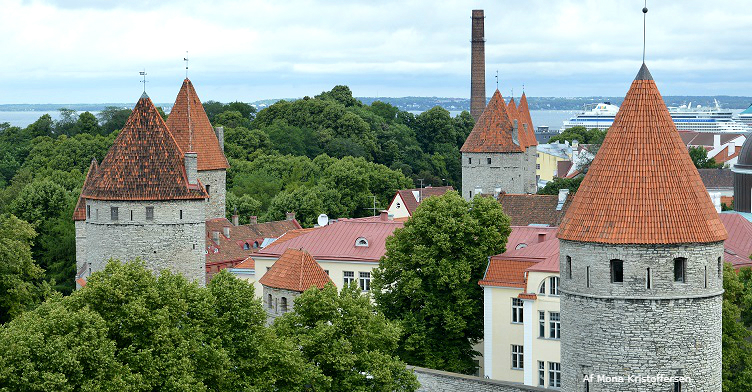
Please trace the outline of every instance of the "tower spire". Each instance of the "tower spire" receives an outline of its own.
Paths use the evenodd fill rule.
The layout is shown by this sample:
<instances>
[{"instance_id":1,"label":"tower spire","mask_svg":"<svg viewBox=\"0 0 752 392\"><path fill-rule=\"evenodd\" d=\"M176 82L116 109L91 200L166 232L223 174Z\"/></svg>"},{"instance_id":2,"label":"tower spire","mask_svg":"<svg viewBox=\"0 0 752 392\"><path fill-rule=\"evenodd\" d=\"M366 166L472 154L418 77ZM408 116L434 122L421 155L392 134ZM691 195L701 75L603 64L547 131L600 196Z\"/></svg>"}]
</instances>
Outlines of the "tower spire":
<instances>
[{"instance_id":1,"label":"tower spire","mask_svg":"<svg viewBox=\"0 0 752 392\"><path fill-rule=\"evenodd\" d=\"M643 10L642 8L643 16L643 56L642 61L644 65L645 62L646 42L646 15L648 11L648 9L646 5L647 0L645 0Z\"/></svg>"}]
</instances>

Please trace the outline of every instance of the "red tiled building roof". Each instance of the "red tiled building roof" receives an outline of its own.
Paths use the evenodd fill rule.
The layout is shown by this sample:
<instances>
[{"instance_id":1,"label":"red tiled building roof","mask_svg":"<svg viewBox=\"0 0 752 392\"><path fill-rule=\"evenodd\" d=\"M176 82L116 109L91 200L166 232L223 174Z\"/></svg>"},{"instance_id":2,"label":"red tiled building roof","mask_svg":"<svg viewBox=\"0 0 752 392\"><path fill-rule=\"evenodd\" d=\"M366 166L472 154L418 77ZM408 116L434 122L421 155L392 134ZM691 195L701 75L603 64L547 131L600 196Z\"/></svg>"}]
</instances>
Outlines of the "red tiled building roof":
<instances>
[{"instance_id":1,"label":"red tiled building roof","mask_svg":"<svg viewBox=\"0 0 752 392\"><path fill-rule=\"evenodd\" d=\"M501 260L497 256L493 256L489 263L483 279L478 283L482 286L490 286L513 287L525 289L526 285L525 272L527 268L537 263L533 261L515 260Z\"/></svg>"},{"instance_id":2,"label":"red tiled building roof","mask_svg":"<svg viewBox=\"0 0 752 392\"><path fill-rule=\"evenodd\" d=\"M727 234L683 142L680 137L655 83L644 63L624 100L624 101L603 143L578 190L561 224L558 237L565 240L619 244L662 244L718 242L726 239Z\"/></svg>"},{"instance_id":3,"label":"red tiled building roof","mask_svg":"<svg viewBox=\"0 0 752 392\"><path fill-rule=\"evenodd\" d=\"M168 117L166 124L180 147L184 151L192 151L198 154L198 171L208 170L227 169L229 165L200 100L190 80L185 79L177 96L173 107Z\"/></svg>"},{"instance_id":4,"label":"red tiled building roof","mask_svg":"<svg viewBox=\"0 0 752 392\"><path fill-rule=\"evenodd\" d=\"M247 258L238 264L234 267L232 268L239 269L248 269L255 270L255 260L251 257L247 257Z\"/></svg>"},{"instance_id":5,"label":"red tiled building roof","mask_svg":"<svg viewBox=\"0 0 752 392\"><path fill-rule=\"evenodd\" d=\"M103 200L164 200L187 199L206 199L208 195L201 184L189 185L187 180L183 153L148 96L144 93L139 100L123 128L87 185L82 191L82 197Z\"/></svg>"},{"instance_id":6,"label":"red tiled building roof","mask_svg":"<svg viewBox=\"0 0 752 392\"><path fill-rule=\"evenodd\" d=\"M431 196L440 196L444 194L448 191L454 190L453 186L444 186L440 187L430 187L399 190L395 196L399 195L408 211L412 215L422 201ZM420 202L415 197L414 192L419 192Z\"/></svg>"},{"instance_id":7,"label":"red tiled building roof","mask_svg":"<svg viewBox=\"0 0 752 392\"><path fill-rule=\"evenodd\" d=\"M82 221L86 219L86 207L85 198L80 195L78 199L77 204L74 211L73 218L74 221ZM90 178L94 176L98 168L98 163L97 165L96 159L93 158L83 184L82 189L82 194L84 190L90 182Z\"/></svg>"},{"instance_id":8,"label":"red tiled building roof","mask_svg":"<svg viewBox=\"0 0 752 392\"><path fill-rule=\"evenodd\" d=\"M513 140L513 117L508 112L505 102L498 89L497 89L484 111L474 126L473 129L465 141L460 151L466 153L507 152L524 152L526 148L520 143L518 135L517 141ZM523 127L519 124L518 129Z\"/></svg>"},{"instance_id":9,"label":"red tiled building roof","mask_svg":"<svg viewBox=\"0 0 752 392\"><path fill-rule=\"evenodd\" d=\"M568 195L567 199L563 205L561 210L557 210L558 200L558 195L539 195L517 194L499 194L498 199L504 211L510 218L510 223L512 226L545 225L554 227L558 227L568 209L572 203L573 195Z\"/></svg>"},{"instance_id":10,"label":"red tiled building roof","mask_svg":"<svg viewBox=\"0 0 752 392\"><path fill-rule=\"evenodd\" d=\"M559 273L559 239L553 238L524 248L511 250L499 255L491 256L484 278L478 283L482 286L490 286L513 287L526 289L526 272L534 271L539 272Z\"/></svg>"},{"instance_id":11,"label":"red tiled building roof","mask_svg":"<svg viewBox=\"0 0 752 392\"><path fill-rule=\"evenodd\" d=\"M752 253L752 223L739 214L734 212L728 212L719 214L720 219L723 223L728 233L728 238L724 243L725 252L724 253L724 261L732 264L736 269L746 266L752 266L752 259L749 258Z\"/></svg>"},{"instance_id":12,"label":"red tiled building roof","mask_svg":"<svg viewBox=\"0 0 752 392\"><path fill-rule=\"evenodd\" d=\"M287 249L274 263L259 281L260 284L269 287L300 292L304 291L311 287L322 289L327 283L332 282L328 275L318 264L310 254L302 250L292 249Z\"/></svg>"},{"instance_id":13,"label":"red tiled building roof","mask_svg":"<svg viewBox=\"0 0 752 392\"><path fill-rule=\"evenodd\" d=\"M526 95L523 91L518 108L519 116L522 120L521 121L528 124L527 133L527 140L526 142L527 146L535 146L538 144L535 135L535 131L530 113Z\"/></svg>"}]
</instances>

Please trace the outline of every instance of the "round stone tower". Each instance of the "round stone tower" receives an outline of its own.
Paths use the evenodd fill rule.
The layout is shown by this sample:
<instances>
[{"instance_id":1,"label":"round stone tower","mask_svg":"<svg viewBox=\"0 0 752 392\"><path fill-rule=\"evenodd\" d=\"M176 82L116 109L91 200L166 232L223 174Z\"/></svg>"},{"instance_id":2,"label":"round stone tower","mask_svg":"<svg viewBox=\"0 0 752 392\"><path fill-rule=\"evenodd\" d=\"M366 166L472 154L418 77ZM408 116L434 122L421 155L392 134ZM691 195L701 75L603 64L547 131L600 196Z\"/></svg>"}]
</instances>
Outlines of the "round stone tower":
<instances>
[{"instance_id":1,"label":"round stone tower","mask_svg":"<svg viewBox=\"0 0 752 392\"><path fill-rule=\"evenodd\" d=\"M746 140L738 157L738 161L732 168L734 180L734 208L736 211L749 213L752 212L752 132L747 134Z\"/></svg>"},{"instance_id":2,"label":"round stone tower","mask_svg":"<svg viewBox=\"0 0 752 392\"><path fill-rule=\"evenodd\" d=\"M643 64L559 229L561 275L562 391L721 391L721 352L722 266L723 244L727 234L679 135L647 67Z\"/></svg>"}]
</instances>

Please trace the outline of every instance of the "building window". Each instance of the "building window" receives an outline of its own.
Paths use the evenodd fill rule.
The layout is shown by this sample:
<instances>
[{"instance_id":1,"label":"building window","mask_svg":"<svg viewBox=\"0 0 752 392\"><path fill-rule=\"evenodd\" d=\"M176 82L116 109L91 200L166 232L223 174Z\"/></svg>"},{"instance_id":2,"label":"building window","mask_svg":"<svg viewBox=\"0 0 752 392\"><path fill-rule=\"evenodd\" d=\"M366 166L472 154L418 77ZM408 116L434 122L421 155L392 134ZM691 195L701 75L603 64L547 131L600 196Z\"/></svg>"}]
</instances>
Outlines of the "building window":
<instances>
[{"instance_id":1,"label":"building window","mask_svg":"<svg viewBox=\"0 0 752 392\"><path fill-rule=\"evenodd\" d=\"M560 312L549 312L549 326L550 324L549 337L552 339L560 339L560 326L561 328L560 319Z\"/></svg>"},{"instance_id":2,"label":"building window","mask_svg":"<svg viewBox=\"0 0 752 392\"><path fill-rule=\"evenodd\" d=\"M329 270L325 270L325 272L328 276L329 274Z\"/></svg>"},{"instance_id":3,"label":"building window","mask_svg":"<svg viewBox=\"0 0 752 392\"><path fill-rule=\"evenodd\" d=\"M489 164L490 165L492 161L491 158L487 158L487 164Z\"/></svg>"},{"instance_id":4,"label":"building window","mask_svg":"<svg viewBox=\"0 0 752 392\"><path fill-rule=\"evenodd\" d=\"M153 220L154 218L154 207L146 207L146 220Z\"/></svg>"},{"instance_id":5,"label":"building window","mask_svg":"<svg viewBox=\"0 0 752 392\"><path fill-rule=\"evenodd\" d=\"M536 169L539 170L540 170L540 164L536 164Z\"/></svg>"},{"instance_id":6,"label":"building window","mask_svg":"<svg viewBox=\"0 0 752 392\"><path fill-rule=\"evenodd\" d=\"M183 217L183 210L181 210L183 209L179 210L179 219L181 219L182 221Z\"/></svg>"},{"instance_id":7,"label":"building window","mask_svg":"<svg viewBox=\"0 0 752 392\"><path fill-rule=\"evenodd\" d=\"M469 197L472 198L472 191L469 191Z\"/></svg>"},{"instance_id":8,"label":"building window","mask_svg":"<svg viewBox=\"0 0 752 392\"><path fill-rule=\"evenodd\" d=\"M344 278L343 282L345 287L350 285L355 279L354 276L355 276L353 271L344 271L343 274Z\"/></svg>"},{"instance_id":9,"label":"building window","mask_svg":"<svg viewBox=\"0 0 752 392\"><path fill-rule=\"evenodd\" d=\"M206 185L205 187L206 191L207 194L210 195L210 185Z\"/></svg>"},{"instance_id":10,"label":"building window","mask_svg":"<svg viewBox=\"0 0 752 392\"><path fill-rule=\"evenodd\" d=\"M686 258L675 258L674 261L674 282L686 283Z\"/></svg>"},{"instance_id":11,"label":"building window","mask_svg":"<svg viewBox=\"0 0 752 392\"><path fill-rule=\"evenodd\" d=\"M245 250L249 250L250 248L249 244L247 242L243 244L243 249Z\"/></svg>"},{"instance_id":12,"label":"building window","mask_svg":"<svg viewBox=\"0 0 752 392\"><path fill-rule=\"evenodd\" d=\"M400 209L401 207L401 203L397 202L395 205L396 210L397 209Z\"/></svg>"},{"instance_id":13,"label":"building window","mask_svg":"<svg viewBox=\"0 0 752 392\"><path fill-rule=\"evenodd\" d=\"M526 243L519 243L515 248L516 249L520 249L528 247Z\"/></svg>"},{"instance_id":14,"label":"building window","mask_svg":"<svg viewBox=\"0 0 752 392\"><path fill-rule=\"evenodd\" d=\"M253 247L254 249L259 247L259 245L257 241L256 241L253 243Z\"/></svg>"},{"instance_id":15,"label":"building window","mask_svg":"<svg viewBox=\"0 0 752 392\"><path fill-rule=\"evenodd\" d=\"M610 261L611 283L623 283L623 261L621 260L615 259Z\"/></svg>"},{"instance_id":16,"label":"building window","mask_svg":"<svg viewBox=\"0 0 752 392\"><path fill-rule=\"evenodd\" d=\"M521 299L517 298L512 298L512 323L523 323L523 302Z\"/></svg>"},{"instance_id":17,"label":"building window","mask_svg":"<svg viewBox=\"0 0 752 392\"><path fill-rule=\"evenodd\" d=\"M271 309L272 307L272 295L270 294L268 294L267 300L268 308Z\"/></svg>"},{"instance_id":18,"label":"building window","mask_svg":"<svg viewBox=\"0 0 752 392\"><path fill-rule=\"evenodd\" d=\"M652 284L651 279L651 270L652 269L648 268L646 270L646 289L651 289Z\"/></svg>"},{"instance_id":19,"label":"building window","mask_svg":"<svg viewBox=\"0 0 752 392\"><path fill-rule=\"evenodd\" d=\"M559 277L550 277L549 280L549 293L552 295L556 296L560 295L559 290Z\"/></svg>"},{"instance_id":20,"label":"building window","mask_svg":"<svg viewBox=\"0 0 752 392\"><path fill-rule=\"evenodd\" d=\"M288 308L287 307L287 298L285 297L281 297L280 306L282 314L283 313L287 312Z\"/></svg>"},{"instance_id":21,"label":"building window","mask_svg":"<svg viewBox=\"0 0 752 392\"><path fill-rule=\"evenodd\" d=\"M130 210L130 219L132 222L133 218L133 210Z\"/></svg>"},{"instance_id":22,"label":"building window","mask_svg":"<svg viewBox=\"0 0 752 392\"><path fill-rule=\"evenodd\" d=\"M571 258L570 256L566 256L566 262L567 274L567 278L570 279L572 278L572 265Z\"/></svg>"},{"instance_id":23,"label":"building window","mask_svg":"<svg viewBox=\"0 0 752 392\"><path fill-rule=\"evenodd\" d=\"M544 279L540 286L538 293L542 295L545 295L546 293L546 280Z\"/></svg>"},{"instance_id":24,"label":"building window","mask_svg":"<svg viewBox=\"0 0 752 392\"><path fill-rule=\"evenodd\" d=\"M590 288L590 266L586 266L586 287Z\"/></svg>"},{"instance_id":25,"label":"building window","mask_svg":"<svg viewBox=\"0 0 752 392\"><path fill-rule=\"evenodd\" d=\"M118 207L111 207L111 220L116 221L118 220Z\"/></svg>"},{"instance_id":26,"label":"building window","mask_svg":"<svg viewBox=\"0 0 752 392\"><path fill-rule=\"evenodd\" d=\"M87 218L91 218L91 206L87 205L86 208L86 214Z\"/></svg>"},{"instance_id":27,"label":"building window","mask_svg":"<svg viewBox=\"0 0 752 392\"><path fill-rule=\"evenodd\" d=\"M538 378L539 376L538 385L541 386L545 387L545 363L542 361L538 361Z\"/></svg>"},{"instance_id":28,"label":"building window","mask_svg":"<svg viewBox=\"0 0 752 392\"><path fill-rule=\"evenodd\" d=\"M549 362L549 387L560 388L561 386L561 367L560 363L553 362Z\"/></svg>"},{"instance_id":29,"label":"building window","mask_svg":"<svg viewBox=\"0 0 752 392\"><path fill-rule=\"evenodd\" d=\"M708 287L707 272L707 266L705 266L704 269L704 288L706 288Z\"/></svg>"},{"instance_id":30,"label":"building window","mask_svg":"<svg viewBox=\"0 0 752 392\"><path fill-rule=\"evenodd\" d=\"M359 237L356 241L355 246L358 247L368 247L369 244L368 243L367 239L363 237Z\"/></svg>"},{"instance_id":31,"label":"building window","mask_svg":"<svg viewBox=\"0 0 752 392\"><path fill-rule=\"evenodd\" d=\"M370 272L359 272L359 285L361 290L364 291L370 291L371 277L371 276Z\"/></svg>"},{"instance_id":32,"label":"building window","mask_svg":"<svg viewBox=\"0 0 752 392\"><path fill-rule=\"evenodd\" d=\"M468 158L468 164L472 164L472 158Z\"/></svg>"},{"instance_id":33,"label":"building window","mask_svg":"<svg viewBox=\"0 0 752 392\"><path fill-rule=\"evenodd\" d=\"M524 361L523 354L523 345L512 345L512 369L523 369L524 364L523 359Z\"/></svg>"},{"instance_id":34,"label":"building window","mask_svg":"<svg viewBox=\"0 0 752 392\"><path fill-rule=\"evenodd\" d=\"M539 337L541 338L545 338L545 312L543 311L539 311Z\"/></svg>"}]
</instances>

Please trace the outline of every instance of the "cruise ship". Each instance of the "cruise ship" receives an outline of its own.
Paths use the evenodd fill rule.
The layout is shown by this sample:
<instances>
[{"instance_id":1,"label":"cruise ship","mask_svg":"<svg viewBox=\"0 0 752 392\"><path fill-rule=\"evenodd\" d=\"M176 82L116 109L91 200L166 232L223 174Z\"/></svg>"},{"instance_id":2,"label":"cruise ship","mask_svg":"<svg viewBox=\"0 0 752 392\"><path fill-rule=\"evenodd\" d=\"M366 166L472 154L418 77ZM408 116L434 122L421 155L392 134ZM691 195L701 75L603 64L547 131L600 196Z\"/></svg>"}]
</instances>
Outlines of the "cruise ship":
<instances>
[{"instance_id":1,"label":"cruise ship","mask_svg":"<svg viewBox=\"0 0 752 392\"><path fill-rule=\"evenodd\" d=\"M745 124L752 129L752 103L748 108L741 112L737 118L737 120Z\"/></svg>"},{"instance_id":2,"label":"cruise ship","mask_svg":"<svg viewBox=\"0 0 752 392\"><path fill-rule=\"evenodd\" d=\"M722 133L742 133L750 131L750 126L744 122L732 118L733 112L728 109L722 109L716 99L714 107L705 107L698 105L693 108L691 103L677 107L667 107L678 131ZM564 121L562 130L576 126L582 126L588 129L605 129L610 127L619 108L609 102L593 104L587 104L583 111L568 120ZM750 123L752 123L752 112L749 108L750 114Z\"/></svg>"}]
</instances>

